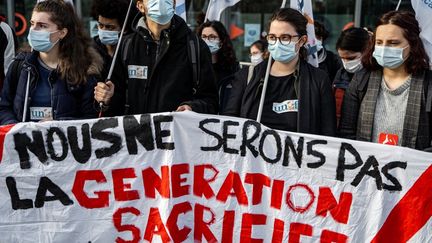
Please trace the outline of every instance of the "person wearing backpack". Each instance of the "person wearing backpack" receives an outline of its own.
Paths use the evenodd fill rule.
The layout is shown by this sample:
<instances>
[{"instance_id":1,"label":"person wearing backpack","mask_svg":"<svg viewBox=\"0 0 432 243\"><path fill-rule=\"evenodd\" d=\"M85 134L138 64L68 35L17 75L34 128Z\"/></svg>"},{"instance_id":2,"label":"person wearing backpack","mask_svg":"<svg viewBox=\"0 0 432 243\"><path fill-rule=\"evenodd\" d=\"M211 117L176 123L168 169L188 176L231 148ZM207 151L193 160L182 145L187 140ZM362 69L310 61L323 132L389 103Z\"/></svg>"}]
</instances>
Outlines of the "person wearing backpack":
<instances>
[{"instance_id":1,"label":"person wearing backpack","mask_svg":"<svg viewBox=\"0 0 432 243\"><path fill-rule=\"evenodd\" d=\"M77 15L74 11L72 5L61 0L47 0L36 4L32 13L30 30L28 36L29 43L33 50L31 53L20 53L9 68L1 95L0 102L0 125L16 123L23 121L34 121L63 120L93 118L97 117L97 112L94 108L93 91L102 68L102 59L91 45L91 40L86 34Z\"/></svg>"},{"instance_id":2,"label":"person wearing backpack","mask_svg":"<svg viewBox=\"0 0 432 243\"><path fill-rule=\"evenodd\" d=\"M413 13L402 11L392 11L385 14L379 19L373 40L374 45L370 46L368 50L363 57L362 61L365 71L356 73L346 92L342 108L342 113L339 130L341 137L363 141L367 141L431 151L432 129L431 111L432 95L432 73L428 70L429 59L426 53L419 35L420 31L419 25Z\"/></svg>"},{"instance_id":3,"label":"person wearing backpack","mask_svg":"<svg viewBox=\"0 0 432 243\"><path fill-rule=\"evenodd\" d=\"M267 37L269 51L274 61L271 66L262 115L261 123L273 129L295 132L332 136L336 135L335 105L329 78L325 72L309 64L305 61L307 54L304 46L307 41L307 20L299 11L289 8L282 8L274 13L270 21L270 26ZM248 72L240 71L236 76L236 80L233 84L233 89L224 115L237 116L256 120L261 98L264 78L268 61L264 61L255 66L250 82L246 82Z\"/></svg>"},{"instance_id":4,"label":"person wearing backpack","mask_svg":"<svg viewBox=\"0 0 432 243\"><path fill-rule=\"evenodd\" d=\"M338 125L340 118L341 114L341 110L344 94L350 83L355 73L363 69L361 59L367 48L370 42L370 37L368 31L362 28L353 27L346 30L342 31L336 43L336 48L339 55L342 61L343 67L338 70L335 77L333 81L333 91L335 96L336 102L336 113Z\"/></svg>"},{"instance_id":5,"label":"person wearing backpack","mask_svg":"<svg viewBox=\"0 0 432 243\"><path fill-rule=\"evenodd\" d=\"M132 32L119 44L120 48L115 64L112 78L105 83L100 82L95 89L95 99L104 104L104 116L192 110L196 112L216 114L218 110L218 95L214 72L212 67L210 51L206 44L191 31L182 18L174 14L175 0L169 0L161 1L157 0L139 0L135 2L139 12L133 21Z\"/></svg>"},{"instance_id":6,"label":"person wearing backpack","mask_svg":"<svg viewBox=\"0 0 432 243\"><path fill-rule=\"evenodd\" d=\"M239 63L237 60L234 48L229 35L226 29L222 23L218 21L207 21L198 28L197 33L205 42L208 46L212 55L212 62L216 77L219 93L219 104L220 112L223 112L224 108L225 108L231 91L234 75L239 69Z\"/></svg>"}]
</instances>

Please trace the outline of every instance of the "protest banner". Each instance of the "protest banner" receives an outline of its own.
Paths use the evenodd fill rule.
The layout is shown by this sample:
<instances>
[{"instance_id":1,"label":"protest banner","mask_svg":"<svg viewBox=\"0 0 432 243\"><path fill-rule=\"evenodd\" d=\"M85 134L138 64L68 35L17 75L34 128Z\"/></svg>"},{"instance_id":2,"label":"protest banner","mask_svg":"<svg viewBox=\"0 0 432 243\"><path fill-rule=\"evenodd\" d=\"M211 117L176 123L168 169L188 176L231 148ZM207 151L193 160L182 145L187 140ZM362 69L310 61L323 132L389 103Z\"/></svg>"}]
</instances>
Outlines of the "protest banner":
<instances>
[{"instance_id":1,"label":"protest banner","mask_svg":"<svg viewBox=\"0 0 432 243\"><path fill-rule=\"evenodd\" d=\"M184 241L227 242L404 242L430 242L432 238L432 179L431 154L406 148L312 135L274 131L254 121L230 117L202 115L191 112L178 112L75 121L28 123L0 127L0 160L0 242L180 242Z\"/></svg>"}]
</instances>

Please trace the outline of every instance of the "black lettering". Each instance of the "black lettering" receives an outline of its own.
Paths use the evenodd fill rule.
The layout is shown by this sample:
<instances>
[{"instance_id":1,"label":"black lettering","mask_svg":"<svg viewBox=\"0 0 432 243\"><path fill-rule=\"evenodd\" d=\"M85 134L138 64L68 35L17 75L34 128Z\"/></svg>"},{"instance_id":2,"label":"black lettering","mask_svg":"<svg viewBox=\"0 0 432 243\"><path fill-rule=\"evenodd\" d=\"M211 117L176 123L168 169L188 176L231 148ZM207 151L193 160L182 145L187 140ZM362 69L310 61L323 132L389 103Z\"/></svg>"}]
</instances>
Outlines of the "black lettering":
<instances>
[{"instance_id":1,"label":"black lettering","mask_svg":"<svg viewBox=\"0 0 432 243\"><path fill-rule=\"evenodd\" d=\"M242 143L240 147L240 152L241 156L245 156L246 154L246 148L250 149L249 150L255 158L259 155L259 153L255 146L251 144L258 138L258 137L261 131L261 127L260 123L257 122L252 120L248 120L244 122L244 123L242 131ZM254 131L251 137L249 139L248 134L251 130L250 127L255 127Z\"/></svg>"},{"instance_id":2,"label":"black lettering","mask_svg":"<svg viewBox=\"0 0 432 243\"><path fill-rule=\"evenodd\" d=\"M16 182L14 178L12 177L7 177L6 180L7 187L10 195L11 197L11 201L12 207L14 210L25 209L33 208L33 201L30 199L20 199L18 191L16 186Z\"/></svg>"},{"instance_id":3,"label":"black lettering","mask_svg":"<svg viewBox=\"0 0 432 243\"><path fill-rule=\"evenodd\" d=\"M299 168L301 168L303 151L304 145L304 138L300 136L297 142L297 149L296 149L292 140L290 136L285 137L285 148L283 162L282 166L289 166L290 156L290 151L292 151L293 156Z\"/></svg>"},{"instance_id":4,"label":"black lettering","mask_svg":"<svg viewBox=\"0 0 432 243\"><path fill-rule=\"evenodd\" d=\"M45 202L58 200L65 206L71 205L74 203L73 202L65 192L58 186L54 183L47 177L41 177L40 180L35 201L35 208L39 208L43 207ZM54 196L48 196L46 195L48 191Z\"/></svg>"},{"instance_id":5,"label":"black lettering","mask_svg":"<svg viewBox=\"0 0 432 243\"><path fill-rule=\"evenodd\" d=\"M262 135L259 144L259 150L262 157L266 162L274 164L280 160L282 153L281 139L279 135L276 131L272 130L265 130ZM264 152L264 146L267 136L271 136L270 135L274 137L276 144L276 155L274 159L272 159L266 156ZM273 151L274 151L273 147L272 150Z\"/></svg>"},{"instance_id":6,"label":"black lettering","mask_svg":"<svg viewBox=\"0 0 432 243\"><path fill-rule=\"evenodd\" d=\"M377 187L378 190L382 190L383 186L381 175L378 166L379 166L378 162L374 156L369 156L360 171L356 176L351 184L351 185L356 186L361 182L365 175L368 175L374 178L375 178L376 183ZM373 168L374 169L370 170L369 170L372 166Z\"/></svg>"},{"instance_id":7,"label":"black lettering","mask_svg":"<svg viewBox=\"0 0 432 243\"><path fill-rule=\"evenodd\" d=\"M336 171L336 179L340 181L344 181L344 174L346 169L352 170L355 169L363 164L363 162L360 155L357 151L351 144L346 143L342 142L338 157L338 165ZM352 164L345 164L346 160L346 151L347 151L353 155L355 159L356 163Z\"/></svg>"},{"instance_id":8,"label":"black lettering","mask_svg":"<svg viewBox=\"0 0 432 243\"><path fill-rule=\"evenodd\" d=\"M393 183L393 185L389 185L385 183L383 183L383 187L385 190L392 191L402 191L402 187L400 183L397 178L396 178L392 175L389 172L389 170L396 168L401 168L405 170L407 167L407 162L395 161L391 162L382 167L381 171L386 178Z\"/></svg>"},{"instance_id":9,"label":"black lettering","mask_svg":"<svg viewBox=\"0 0 432 243\"><path fill-rule=\"evenodd\" d=\"M154 150L155 146L154 145L154 141L151 126L151 122L150 115L146 114L140 116L140 122L133 116L125 116L123 119L123 123L126 140L126 143L129 154L137 154L137 144L136 140L138 140L143 147L148 151Z\"/></svg>"},{"instance_id":10,"label":"black lettering","mask_svg":"<svg viewBox=\"0 0 432 243\"><path fill-rule=\"evenodd\" d=\"M307 163L307 167L315 169L320 167L325 164L326 160L326 158L323 153L313 149L313 146L319 144L326 145L328 141L324 140L313 140L307 143L307 154L310 155L311 155L320 159L318 162L312 163Z\"/></svg>"},{"instance_id":11,"label":"black lettering","mask_svg":"<svg viewBox=\"0 0 432 243\"><path fill-rule=\"evenodd\" d=\"M231 121L228 120L223 122L223 141L224 141L223 145L223 149L225 153L236 154L240 153L239 152L237 149L229 148L228 145L228 139L234 139L236 138L236 134L230 134L228 130L229 128L229 126L238 126L239 124L239 122Z\"/></svg>"},{"instance_id":12,"label":"black lettering","mask_svg":"<svg viewBox=\"0 0 432 243\"><path fill-rule=\"evenodd\" d=\"M68 142L66 136L62 130L58 127L52 127L48 129L47 135L47 139L46 141L48 150L48 154L50 154L51 159L55 161L63 161L67 156L69 147L68 146ZM61 155L57 155L57 154L53 145L54 139L54 134L56 134L60 141L60 146L61 144L62 151Z\"/></svg>"},{"instance_id":13,"label":"black lettering","mask_svg":"<svg viewBox=\"0 0 432 243\"><path fill-rule=\"evenodd\" d=\"M14 137L15 149L18 153L20 161L20 165L21 169L30 169L31 167L30 160L30 156L27 150L29 150L36 155L40 162L44 164L47 162L48 158L45 148L42 133L41 131L32 131L33 142L26 133L17 133L13 135Z\"/></svg>"},{"instance_id":14,"label":"black lettering","mask_svg":"<svg viewBox=\"0 0 432 243\"><path fill-rule=\"evenodd\" d=\"M84 123L81 127L82 143L82 148L79 147L78 139L77 128L73 126L67 128L67 133L71 151L76 161L83 164L87 162L90 159L92 150L90 135L90 128L89 124Z\"/></svg>"},{"instance_id":15,"label":"black lettering","mask_svg":"<svg viewBox=\"0 0 432 243\"><path fill-rule=\"evenodd\" d=\"M200 129L207 134L212 136L217 140L217 144L215 146L211 147L201 147L201 150L204 151L217 151L222 147L223 143L223 138L218 134L204 127L206 124L211 123L220 123L220 121L219 119L211 118L209 119L205 119L201 121L200 120L199 127Z\"/></svg>"},{"instance_id":16,"label":"black lettering","mask_svg":"<svg viewBox=\"0 0 432 243\"><path fill-rule=\"evenodd\" d=\"M165 137L169 137L171 134L170 130L162 130L161 125L161 123L168 123L173 121L173 116L169 116L159 115L154 117L154 120L156 143L158 149L170 150L174 150L175 148L174 143L169 143L163 142L163 138Z\"/></svg>"},{"instance_id":17,"label":"black lettering","mask_svg":"<svg viewBox=\"0 0 432 243\"><path fill-rule=\"evenodd\" d=\"M111 156L119 151L122 147L122 137L117 134L108 132L104 132L104 130L110 128L114 128L118 126L118 122L117 118L109 118L107 119L100 119L92 126L91 130L92 138L110 143L111 145L110 147L100 148L95 150L95 154L98 159Z\"/></svg>"}]
</instances>

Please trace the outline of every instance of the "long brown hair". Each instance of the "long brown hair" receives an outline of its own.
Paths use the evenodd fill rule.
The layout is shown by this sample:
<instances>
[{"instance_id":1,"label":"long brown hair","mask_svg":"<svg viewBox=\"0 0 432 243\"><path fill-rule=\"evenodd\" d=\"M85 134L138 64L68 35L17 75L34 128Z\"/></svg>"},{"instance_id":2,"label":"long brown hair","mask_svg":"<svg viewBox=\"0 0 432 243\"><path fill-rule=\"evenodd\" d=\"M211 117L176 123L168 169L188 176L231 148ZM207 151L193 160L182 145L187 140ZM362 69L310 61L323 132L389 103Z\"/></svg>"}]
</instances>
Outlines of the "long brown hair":
<instances>
[{"instance_id":1,"label":"long brown hair","mask_svg":"<svg viewBox=\"0 0 432 243\"><path fill-rule=\"evenodd\" d=\"M50 20L56 24L60 30L66 28L68 31L65 37L59 41L59 66L58 68L62 79L73 85L78 85L86 82L89 74L98 75L102 67L102 59L93 48L90 37L86 33L72 6L62 0L48 0L37 3L33 10L36 12L47 12L50 16Z\"/></svg>"},{"instance_id":2,"label":"long brown hair","mask_svg":"<svg viewBox=\"0 0 432 243\"><path fill-rule=\"evenodd\" d=\"M391 24L396 25L402 29L404 38L407 39L410 46L410 51L409 56L405 62L405 67L407 72L411 74L416 73L419 71L429 68L429 59L427 55L422 42L420 38L420 28L414 14L410 12L404 11L390 11L382 16L379 20L376 27L383 25ZM382 68L376 61L373 57L374 48L376 35L374 35L373 42L369 46L362 60L363 64L365 68L372 71L377 70Z\"/></svg>"}]
</instances>

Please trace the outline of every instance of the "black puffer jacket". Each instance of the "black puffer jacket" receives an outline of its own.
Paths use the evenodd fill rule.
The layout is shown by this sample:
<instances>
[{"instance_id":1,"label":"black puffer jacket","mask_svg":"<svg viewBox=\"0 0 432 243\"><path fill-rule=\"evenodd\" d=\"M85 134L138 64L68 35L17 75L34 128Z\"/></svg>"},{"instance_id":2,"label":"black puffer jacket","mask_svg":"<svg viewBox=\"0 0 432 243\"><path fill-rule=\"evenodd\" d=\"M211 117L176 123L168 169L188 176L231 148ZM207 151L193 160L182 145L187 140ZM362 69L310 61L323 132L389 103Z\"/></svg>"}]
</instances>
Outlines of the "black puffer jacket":
<instances>
[{"instance_id":1,"label":"black puffer jacket","mask_svg":"<svg viewBox=\"0 0 432 243\"><path fill-rule=\"evenodd\" d=\"M298 81L299 112L298 113L297 132L331 136L335 136L336 130L335 102L328 77L322 70L313 67L304 61L300 61ZM226 109L224 113L225 115L241 117L252 119L256 119L256 117L251 117L251 110L255 102L259 103L266 69L267 62L263 62L254 68L253 75L249 84L246 84L247 76L247 69L243 69L236 74L236 79L233 83L233 89Z\"/></svg>"},{"instance_id":2,"label":"black puffer jacket","mask_svg":"<svg viewBox=\"0 0 432 243\"><path fill-rule=\"evenodd\" d=\"M199 37L200 59L200 80L197 88L193 78L193 67L188 55L188 36L194 35L181 17L175 15L172 20L171 26L161 32L160 41L155 42L146 27L144 17L139 13L133 22L133 32L122 42L114 70L112 80L115 85L115 93L110 103L110 109L106 112L110 115L135 114L174 111L182 104L189 104L194 111L204 113L216 113L218 109L218 95L214 72L212 67L210 51L205 43Z\"/></svg>"}]
</instances>

